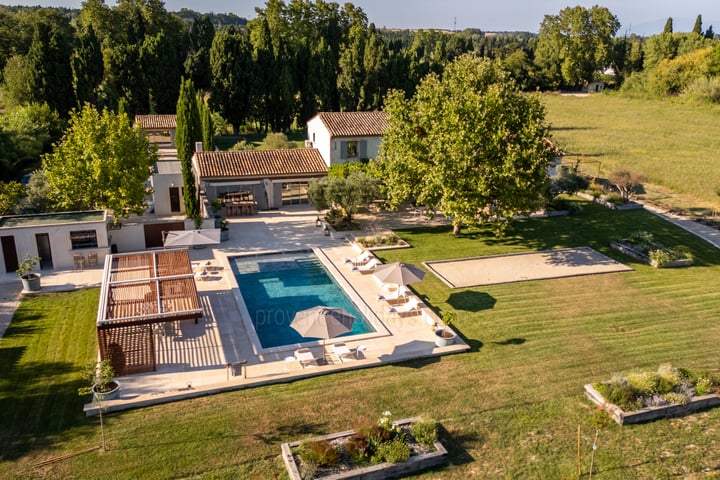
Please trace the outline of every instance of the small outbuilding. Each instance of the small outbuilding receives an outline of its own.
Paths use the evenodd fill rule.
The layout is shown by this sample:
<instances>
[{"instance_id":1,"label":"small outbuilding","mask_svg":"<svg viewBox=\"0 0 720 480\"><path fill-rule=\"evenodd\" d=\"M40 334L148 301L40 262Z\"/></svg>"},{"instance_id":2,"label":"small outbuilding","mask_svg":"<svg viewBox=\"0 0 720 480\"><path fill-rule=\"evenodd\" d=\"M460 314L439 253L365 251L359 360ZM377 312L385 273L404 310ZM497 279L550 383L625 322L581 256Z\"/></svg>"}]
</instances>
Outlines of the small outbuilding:
<instances>
[{"instance_id":1,"label":"small outbuilding","mask_svg":"<svg viewBox=\"0 0 720 480\"><path fill-rule=\"evenodd\" d=\"M366 159L374 159L377 155L383 135L388 126L386 113L381 111L372 111L368 112L320 112L307 122L308 137L307 146L318 149L327 166Z\"/></svg>"}]
</instances>

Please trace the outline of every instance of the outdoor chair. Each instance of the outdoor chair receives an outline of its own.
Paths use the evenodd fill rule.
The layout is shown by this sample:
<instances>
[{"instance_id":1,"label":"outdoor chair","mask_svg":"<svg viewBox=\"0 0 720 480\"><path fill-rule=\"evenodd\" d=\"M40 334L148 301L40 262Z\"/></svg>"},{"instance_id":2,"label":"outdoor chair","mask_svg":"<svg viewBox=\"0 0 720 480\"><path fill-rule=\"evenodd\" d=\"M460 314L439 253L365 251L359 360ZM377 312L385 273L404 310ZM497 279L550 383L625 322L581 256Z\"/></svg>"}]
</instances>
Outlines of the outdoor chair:
<instances>
[{"instance_id":1,"label":"outdoor chair","mask_svg":"<svg viewBox=\"0 0 720 480\"><path fill-rule=\"evenodd\" d=\"M98 254L95 252L88 254L88 266L91 267L97 267L98 263Z\"/></svg>"},{"instance_id":2,"label":"outdoor chair","mask_svg":"<svg viewBox=\"0 0 720 480\"><path fill-rule=\"evenodd\" d=\"M383 291L383 293L377 295L377 300L380 301L394 302L406 299L407 295L410 294L409 290L404 285L400 285L398 288L387 292Z\"/></svg>"},{"instance_id":3,"label":"outdoor chair","mask_svg":"<svg viewBox=\"0 0 720 480\"><path fill-rule=\"evenodd\" d=\"M410 297L407 302L401 305L397 306L389 307L387 311L389 313L394 313L399 315L419 313L421 312L419 300L415 297Z\"/></svg>"},{"instance_id":4,"label":"outdoor chair","mask_svg":"<svg viewBox=\"0 0 720 480\"><path fill-rule=\"evenodd\" d=\"M369 250L365 250L359 255L355 258L345 258L345 263L351 263L353 267L358 267L366 264L370 259L371 255Z\"/></svg>"},{"instance_id":5,"label":"outdoor chair","mask_svg":"<svg viewBox=\"0 0 720 480\"><path fill-rule=\"evenodd\" d=\"M357 267L353 267L353 270L365 274L374 272L377 265L378 264L378 260L376 258L372 258L365 264Z\"/></svg>"},{"instance_id":6,"label":"outdoor chair","mask_svg":"<svg viewBox=\"0 0 720 480\"><path fill-rule=\"evenodd\" d=\"M347 344L343 343L339 343L332 345L333 352L340 362L342 363L349 360L356 360L356 358L352 351L348 348Z\"/></svg>"},{"instance_id":7,"label":"outdoor chair","mask_svg":"<svg viewBox=\"0 0 720 480\"><path fill-rule=\"evenodd\" d=\"M313 354L311 350L307 348L300 348L295 351L294 356L297 360L303 369L307 366L315 366L319 365L318 360Z\"/></svg>"}]
</instances>

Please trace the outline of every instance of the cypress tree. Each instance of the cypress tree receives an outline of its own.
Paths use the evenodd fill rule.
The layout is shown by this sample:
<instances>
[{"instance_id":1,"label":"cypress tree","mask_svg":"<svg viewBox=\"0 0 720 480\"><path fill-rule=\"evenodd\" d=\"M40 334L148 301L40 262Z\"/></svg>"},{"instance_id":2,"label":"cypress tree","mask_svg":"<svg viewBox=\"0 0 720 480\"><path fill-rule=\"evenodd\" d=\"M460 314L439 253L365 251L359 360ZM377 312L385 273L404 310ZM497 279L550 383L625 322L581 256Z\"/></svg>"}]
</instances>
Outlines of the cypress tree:
<instances>
[{"instance_id":1,"label":"cypress tree","mask_svg":"<svg viewBox=\"0 0 720 480\"><path fill-rule=\"evenodd\" d=\"M195 142L201 140L200 119L197 106L195 90L191 79L182 79L176 112L176 129L175 144L177 152L177 156L181 163L184 186L183 194L186 218L198 218L200 214L198 197L191 163Z\"/></svg>"},{"instance_id":2,"label":"cypress tree","mask_svg":"<svg viewBox=\"0 0 720 480\"><path fill-rule=\"evenodd\" d=\"M200 117L201 135L203 146L204 151L210 151L214 150L214 127L209 107L204 100L201 92L198 92L196 97L199 114Z\"/></svg>"}]
</instances>

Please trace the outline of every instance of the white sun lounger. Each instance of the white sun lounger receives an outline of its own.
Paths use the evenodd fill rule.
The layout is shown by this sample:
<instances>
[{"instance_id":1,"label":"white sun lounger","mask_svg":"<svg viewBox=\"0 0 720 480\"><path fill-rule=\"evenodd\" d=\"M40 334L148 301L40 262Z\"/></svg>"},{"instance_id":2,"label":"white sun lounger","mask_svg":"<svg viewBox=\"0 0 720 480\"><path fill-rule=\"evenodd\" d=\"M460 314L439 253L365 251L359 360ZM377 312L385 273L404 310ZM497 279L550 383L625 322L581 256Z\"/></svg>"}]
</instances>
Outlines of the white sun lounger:
<instances>
[{"instance_id":1,"label":"white sun lounger","mask_svg":"<svg viewBox=\"0 0 720 480\"><path fill-rule=\"evenodd\" d=\"M353 267L353 270L365 274L374 272L376 266L377 266L378 262L377 258L371 258L367 263L361 266L355 267Z\"/></svg>"},{"instance_id":2,"label":"white sun lounger","mask_svg":"<svg viewBox=\"0 0 720 480\"><path fill-rule=\"evenodd\" d=\"M410 292L404 285L400 285L397 289L379 294L376 297L378 301L397 301L405 298Z\"/></svg>"},{"instance_id":3,"label":"white sun lounger","mask_svg":"<svg viewBox=\"0 0 720 480\"><path fill-rule=\"evenodd\" d=\"M356 360L356 358L352 351L348 348L347 344L343 343L338 343L331 346L333 351L333 352L341 363L350 360Z\"/></svg>"},{"instance_id":4,"label":"white sun lounger","mask_svg":"<svg viewBox=\"0 0 720 480\"><path fill-rule=\"evenodd\" d=\"M318 365L318 361L317 360L310 349L306 348L297 349L294 353L295 358L296 358L300 365L303 369L307 366L311 366Z\"/></svg>"},{"instance_id":5,"label":"white sun lounger","mask_svg":"<svg viewBox=\"0 0 720 480\"><path fill-rule=\"evenodd\" d=\"M420 304L419 300L415 297L410 297L407 302L401 305L387 308L388 313L405 314L411 313L420 312Z\"/></svg>"},{"instance_id":6,"label":"white sun lounger","mask_svg":"<svg viewBox=\"0 0 720 480\"><path fill-rule=\"evenodd\" d=\"M364 250L361 254L354 258L345 258L345 263L350 263L353 267L358 267L367 263L371 259L371 255L369 250Z\"/></svg>"}]
</instances>

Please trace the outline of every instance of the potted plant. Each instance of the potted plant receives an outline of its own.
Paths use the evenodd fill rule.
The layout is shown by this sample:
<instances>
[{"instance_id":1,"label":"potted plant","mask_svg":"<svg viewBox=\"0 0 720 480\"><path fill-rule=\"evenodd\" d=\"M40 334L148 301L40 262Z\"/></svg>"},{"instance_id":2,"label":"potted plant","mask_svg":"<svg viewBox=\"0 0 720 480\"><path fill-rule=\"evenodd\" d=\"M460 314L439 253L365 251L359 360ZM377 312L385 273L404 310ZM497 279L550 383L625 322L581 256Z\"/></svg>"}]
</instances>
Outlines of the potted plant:
<instances>
[{"instance_id":1,"label":"potted plant","mask_svg":"<svg viewBox=\"0 0 720 480\"><path fill-rule=\"evenodd\" d=\"M454 343L456 335L450 328L456 317L455 312L447 312L443 314L443 319L445 324L445 328L441 326L435 330L435 340L436 346L441 347L445 347L450 345Z\"/></svg>"},{"instance_id":2,"label":"potted plant","mask_svg":"<svg viewBox=\"0 0 720 480\"><path fill-rule=\"evenodd\" d=\"M217 198L212 199L211 204L216 217L221 216L221 210L224 205L221 199L216 197Z\"/></svg>"},{"instance_id":3,"label":"potted plant","mask_svg":"<svg viewBox=\"0 0 720 480\"><path fill-rule=\"evenodd\" d=\"M229 240L229 232L228 221L226 218L222 218L219 225L221 230L221 238L220 236L221 241L225 241Z\"/></svg>"},{"instance_id":4,"label":"potted plant","mask_svg":"<svg viewBox=\"0 0 720 480\"><path fill-rule=\"evenodd\" d=\"M93 394L98 403L99 408L98 412L100 420L100 425L103 450L107 450L105 440L103 418L102 414L103 410L102 400L109 400L119 398L119 383L113 380L114 374L114 370L109 360L96 361L90 360L83 367L81 374L87 385L78 389L78 394L81 395Z\"/></svg>"},{"instance_id":5,"label":"potted plant","mask_svg":"<svg viewBox=\"0 0 720 480\"><path fill-rule=\"evenodd\" d=\"M87 362L83 368L82 373L82 378L86 381L89 386L79 389L79 394L84 395L92 393L98 401L115 399L119 397L119 384L113 378L115 374L112 366L109 360L103 360L98 362L94 361Z\"/></svg>"},{"instance_id":6,"label":"potted plant","mask_svg":"<svg viewBox=\"0 0 720 480\"><path fill-rule=\"evenodd\" d=\"M22 282L24 291L39 291L41 286L40 283L40 274L33 272L34 269L40 260L40 257L30 255L29 253L25 253L20 261L16 271Z\"/></svg>"}]
</instances>

